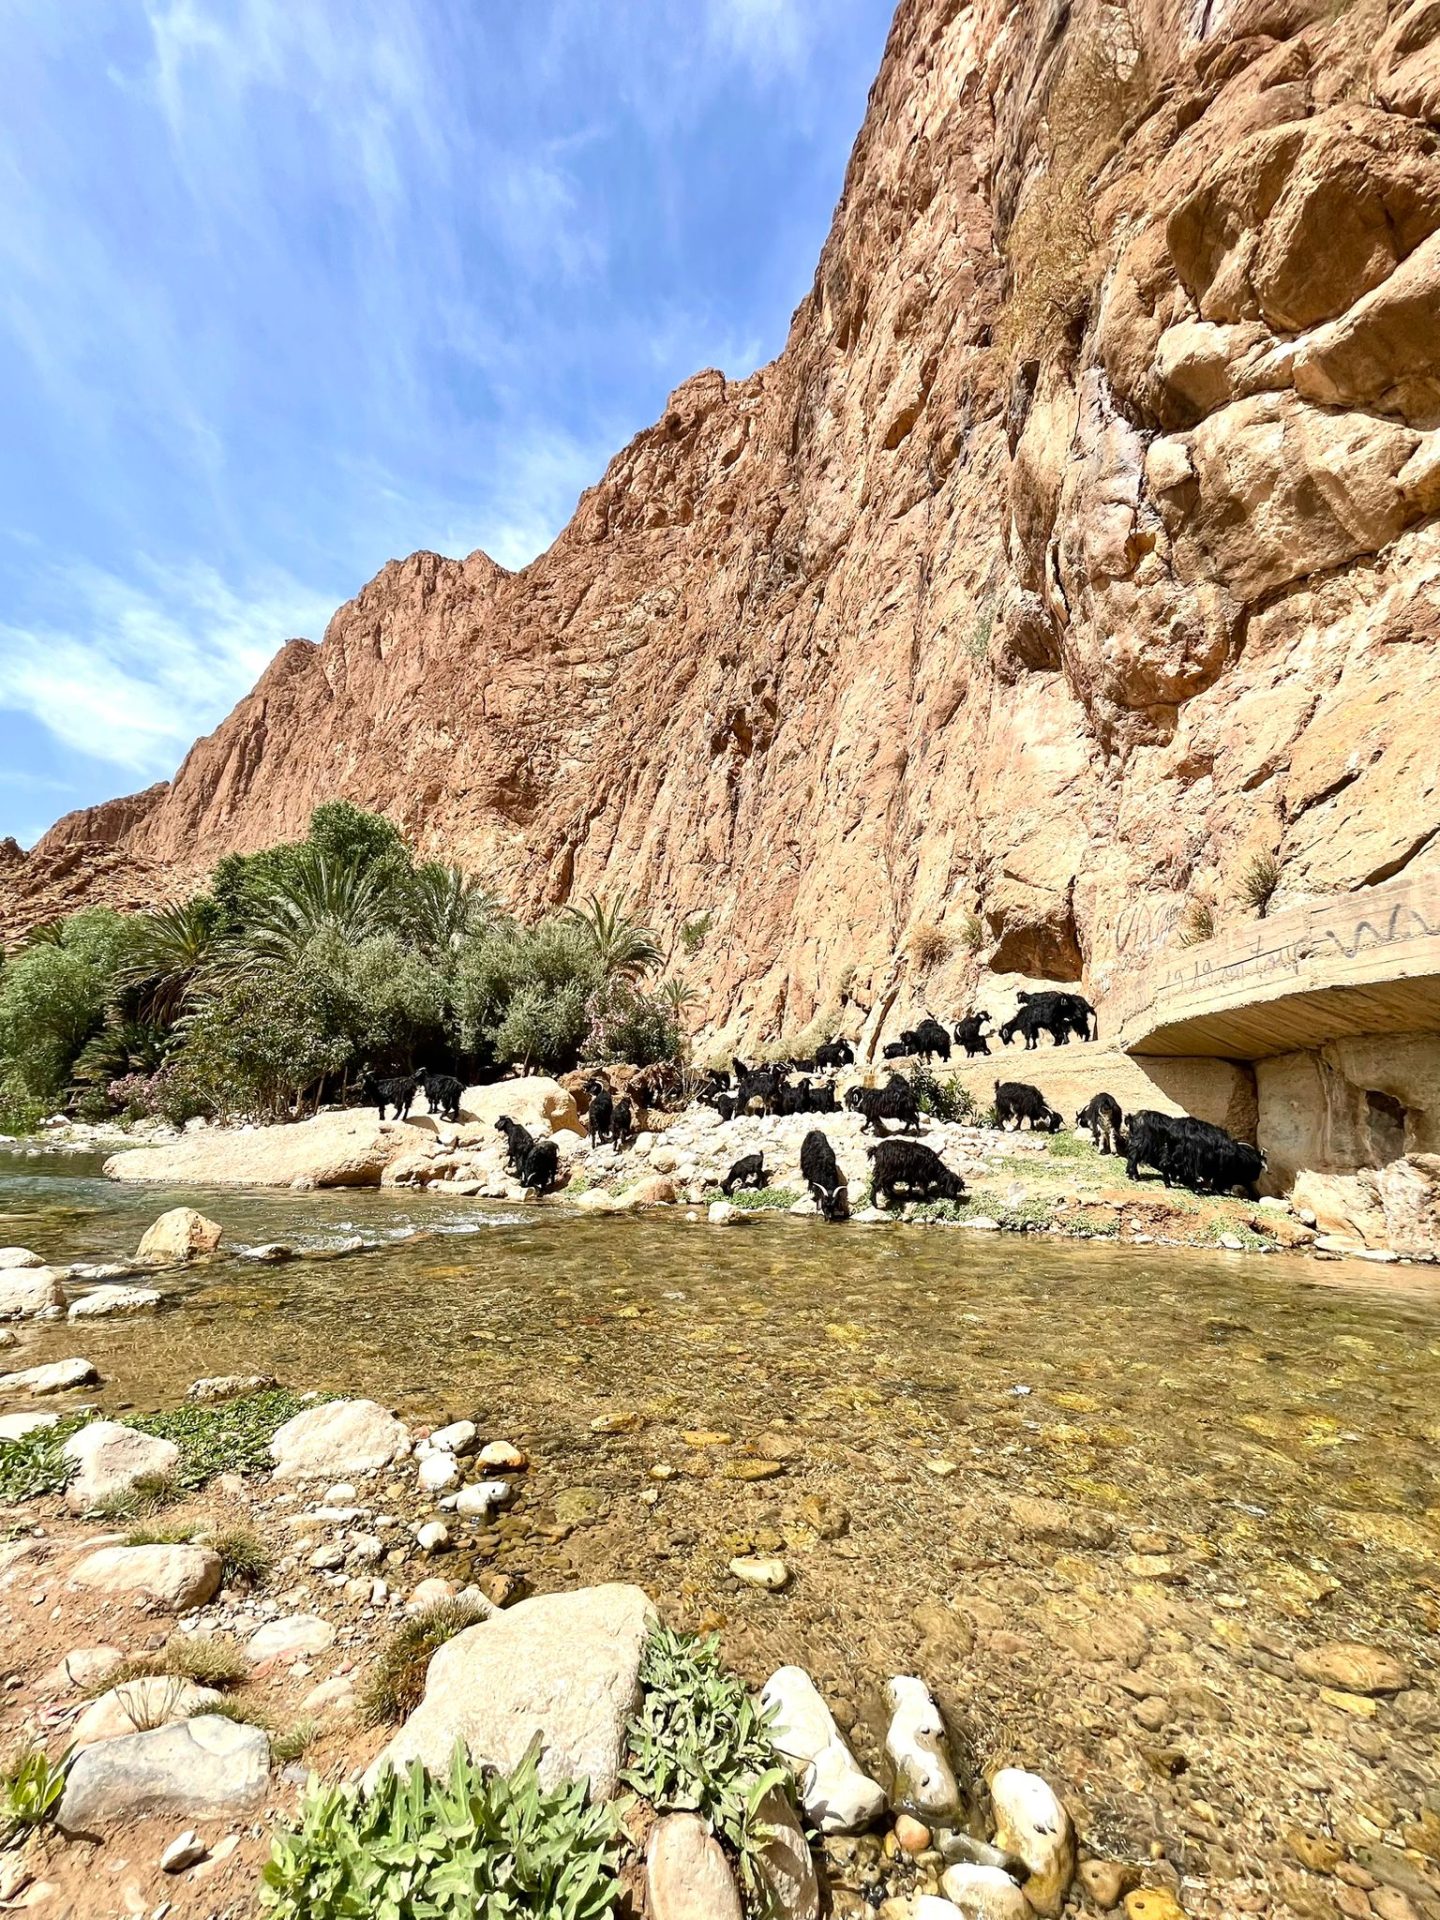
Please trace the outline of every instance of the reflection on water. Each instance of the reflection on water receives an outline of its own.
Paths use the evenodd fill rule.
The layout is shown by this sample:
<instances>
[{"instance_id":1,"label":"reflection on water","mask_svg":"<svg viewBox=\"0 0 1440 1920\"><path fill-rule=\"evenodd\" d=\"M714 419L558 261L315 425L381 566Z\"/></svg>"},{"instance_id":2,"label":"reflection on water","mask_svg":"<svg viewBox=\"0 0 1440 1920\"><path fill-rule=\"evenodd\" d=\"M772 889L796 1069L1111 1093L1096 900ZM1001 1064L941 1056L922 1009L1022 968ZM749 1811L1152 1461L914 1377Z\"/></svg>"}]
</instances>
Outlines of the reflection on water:
<instances>
[{"instance_id":1,"label":"reflection on water","mask_svg":"<svg viewBox=\"0 0 1440 1920\"><path fill-rule=\"evenodd\" d=\"M548 1544L528 1572L633 1574L692 1613L724 1612L751 1659L800 1658L842 1690L944 1646L915 1613L937 1597L978 1607L996 1740L1079 1767L1119 1827L1159 1818L1168 1793L1145 1768L1116 1651L1093 1623L1133 1620L1157 1680L1222 1702L1229 1731L1207 1733L1214 1752L1236 1748L1206 1793L1265 1796L1265 1769L1320 1769L1338 1793L1345 1765L1372 1767L1314 1692L1246 1719L1269 1648L1338 1637L1381 1642L1428 1676L1440 1618L1440 1294L1423 1268L1408 1291L1358 1265L1345 1276L1299 1262L922 1230L835 1228L781 1219L723 1232L670 1216L611 1220L374 1194L176 1194L113 1187L72 1163L0 1162L0 1241L26 1244L59 1262L124 1255L161 1208L188 1199L223 1223L228 1247L278 1240L322 1246L359 1234L381 1250L267 1268L232 1257L163 1282L181 1304L154 1319L28 1331L26 1362L82 1351L102 1368L107 1405L173 1401L197 1375L265 1370L292 1384L367 1391L412 1415L477 1413L491 1430L527 1435L549 1494L582 1481L597 1495L600 1525ZM722 1573L727 1556L751 1540L792 1552L798 1581L784 1600L733 1592ZM1057 1498L1105 1522L1096 1539L1049 1539L1014 1523L1015 1495ZM824 1543L795 1521L796 1500L821 1492L853 1515L846 1538ZM784 1478L751 1486L725 1476L721 1460L744 1447L785 1462ZM589 1422L618 1407L646 1416L640 1434L602 1441ZM969 1664L946 1680L975 1712L982 1687ZM731 1454L684 1441L694 1428L730 1435ZM1421 1734L1405 1732L1393 1805L1405 1808L1404 1759ZM648 1476L657 1461L681 1470L657 1497Z\"/></svg>"}]
</instances>

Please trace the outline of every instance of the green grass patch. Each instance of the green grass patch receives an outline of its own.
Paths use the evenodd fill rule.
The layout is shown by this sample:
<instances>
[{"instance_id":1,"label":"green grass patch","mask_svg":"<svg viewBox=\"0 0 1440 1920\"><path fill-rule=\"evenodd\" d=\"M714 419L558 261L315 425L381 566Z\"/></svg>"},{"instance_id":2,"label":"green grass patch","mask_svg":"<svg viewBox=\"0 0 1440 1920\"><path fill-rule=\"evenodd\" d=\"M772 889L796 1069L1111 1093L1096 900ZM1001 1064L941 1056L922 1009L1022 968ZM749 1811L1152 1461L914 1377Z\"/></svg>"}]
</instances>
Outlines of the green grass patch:
<instances>
[{"instance_id":1,"label":"green grass patch","mask_svg":"<svg viewBox=\"0 0 1440 1920\"><path fill-rule=\"evenodd\" d=\"M428 1667L433 1654L452 1637L487 1617L484 1610L458 1597L441 1601L406 1620L393 1631L380 1650L359 1701L363 1719L372 1726L399 1724L418 1706L423 1695Z\"/></svg>"},{"instance_id":2,"label":"green grass patch","mask_svg":"<svg viewBox=\"0 0 1440 1920\"><path fill-rule=\"evenodd\" d=\"M618 1906L619 1814L611 1804L589 1805L584 1781L543 1789L538 1779L538 1740L511 1775L490 1773L458 1744L447 1777L429 1777L417 1760L405 1774L387 1768L369 1794L352 1786L323 1786L313 1777L295 1825L277 1832L263 1877L262 1908L279 1920L339 1920L348 1915L425 1915L427 1920L544 1915L549 1920L606 1920Z\"/></svg>"},{"instance_id":3,"label":"green grass patch","mask_svg":"<svg viewBox=\"0 0 1440 1920\"><path fill-rule=\"evenodd\" d=\"M920 1203L906 1216L909 1223L936 1224L956 1224L964 1221L970 1210L967 1203L943 1199Z\"/></svg>"},{"instance_id":4,"label":"green grass patch","mask_svg":"<svg viewBox=\"0 0 1440 1920\"><path fill-rule=\"evenodd\" d=\"M742 1887L752 1908L766 1909L768 1888L760 1872L760 1856L768 1831L759 1817L759 1806L773 1788L789 1794L793 1786L789 1771L780 1763L768 1731L770 1716L721 1660L718 1635L699 1637L678 1633L662 1625L652 1630L643 1652L640 1674L644 1702L627 1730L632 1758L623 1778L656 1808L693 1810L710 1826L737 1859Z\"/></svg>"},{"instance_id":5,"label":"green grass patch","mask_svg":"<svg viewBox=\"0 0 1440 1920\"><path fill-rule=\"evenodd\" d=\"M0 1776L0 1841L9 1841L48 1822L63 1793L70 1760L69 1752L53 1763L39 1747L24 1749L13 1755Z\"/></svg>"},{"instance_id":6,"label":"green grass patch","mask_svg":"<svg viewBox=\"0 0 1440 1920\"><path fill-rule=\"evenodd\" d=\"M156 1652L130 1658L97 1678L87 1690L94 1698L132 1680L160 1677L183 1679L205 1686L222 1689L243 1684L250 1667L237 1646L231 1641L207 1634L176 1633Z\"/></svg>"},{"instance_id":7,"label":"green grass patch","mask_svg":"<svg viewBox=\"0 0 1440 1920\"><path fill-rule=\"evenodd\" d=\"M992 1217L997 1219L1004 1230L1015 1232L1042 1229L1052 1224L1054 1219L1053 1207L1050 1203L1039 1199L1028 1199L1020 1203L997 1208Z\"/></svg>"},{"instance_id":8,"label":"green grass patch","mask_svg":"<svg viewBox=\"0 0 1440 1920\"><path fill-rule=\"evenodd\" d=\"M65 1416L54 1426L37 1429L21 1439L0 1443L0 1504L11 1505L43 1495L62 1492L75 1471L74 1464L63 1456L64 1443L93 1417L89 1412Z\"/></svg>"},{"instance_id":9,"label":"green grass patch","mask_svg":"<svg viewBox=\"0 0 1440 1920\"><path fill-rule=\"evenodd\" d=\"M1196 1238L1199 1243L1218 1247L1223 1238L1228 1236L1239 1240L1245 1250L1259 1250L1272 1247L1275 1243L1264 1235L1256 1231L1247 1223L1240 1221L1228 1221L1223 1216L1210 1218L1197 1229Z\"/></svg>"},{"instance_id":10,"label":"green grass patch","mask_svg":"<svg viewBox=\"0 0 1440 1920\"><path fill-rule=\"evenodd\" d=\"M801 1196L793 1190L782 1188L765 1188L760 1190L742 1189L735 1192L730 1196L730 1203L742 1211L783 1211L794 1205Z\"/></svg>"},{"instance_id":11,"label":"green grass patch","mask_svg":"<svg viewBox=\"0 0 1440 1920\"><path fill-rule=\"evenodd\" d=\"M197 1489L222 1472L257 1473L270 1469L269 1443L275 1432L295 1415L321 1403L329 1395L303 1399L284 1388L271 1388L213 1406L185 1406L127 1419L127 1424L178 1445L181 1457L175 1476L177 1484L186 1491Z\"/></svg>"},{"instance_id":12,"label":"green grass patch","mask_svg":"<svg viewBox=\"0 0 1440 1920\"><path fill-rule=\"evenodd\" d=\"M1049 1157L1065 1160L1095 1163L1103 1157L1089 1139L1073 1132L1061 1131L1051 1137L1048 1146Z\"/></svg>"}]
</instances>

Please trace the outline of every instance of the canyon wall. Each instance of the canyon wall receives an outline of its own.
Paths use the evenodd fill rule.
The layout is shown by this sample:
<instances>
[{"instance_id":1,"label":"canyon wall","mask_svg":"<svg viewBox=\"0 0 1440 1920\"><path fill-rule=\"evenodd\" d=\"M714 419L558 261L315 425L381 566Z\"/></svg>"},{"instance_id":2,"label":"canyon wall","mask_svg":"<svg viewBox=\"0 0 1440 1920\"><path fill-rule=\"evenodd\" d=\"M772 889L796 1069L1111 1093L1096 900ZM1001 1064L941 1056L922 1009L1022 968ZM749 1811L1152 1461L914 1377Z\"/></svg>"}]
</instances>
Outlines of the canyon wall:
<instances>
[{"instance_id":1,"label":"canyon wall","mask_svg":"<svg viewBox=\"0 0 1440 1920\"><path fill-rule=\"evenodd\" d=\"M339 794L389 813L425 852L455 857L526 914L592 889L633 888L718 1026L760 1037L864 1005L898 982L902 1002L953 1010L981 968L1109 988L1195 930L1440 863L1440 0L903 0L816 274L779 359L744 381L699 372L611 464L550 550L521 572L424 553L388 565L334 617L320 646L294 640L168 785L61 820L28 856L0 846L0 923L9 929L83 898L152 899L201 877L218 855L299 834L314 803ZM702 913L711 926L698 955L683 956L677 930Z\"/></svg>"}]
</instances>

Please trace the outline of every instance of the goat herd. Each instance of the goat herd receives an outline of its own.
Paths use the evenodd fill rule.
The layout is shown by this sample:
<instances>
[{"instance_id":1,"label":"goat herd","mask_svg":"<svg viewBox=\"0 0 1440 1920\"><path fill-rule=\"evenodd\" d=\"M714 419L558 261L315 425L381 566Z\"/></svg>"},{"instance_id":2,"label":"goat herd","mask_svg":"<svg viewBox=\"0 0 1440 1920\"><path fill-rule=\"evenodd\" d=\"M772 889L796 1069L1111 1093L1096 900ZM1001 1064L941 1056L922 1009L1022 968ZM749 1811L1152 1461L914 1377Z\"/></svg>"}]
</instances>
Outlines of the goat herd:
<instances>
[{"instance_id":1,"label":"goat herd","mask_svg":"<svg viewBox=\"0 0 1440 1920\"><path fill-rule=\"evenodd\" d=\"M1164 1183L1217 1194L1238 1190L1251 1197L1266 1163L1264 1153L1209 1122L1142 1109L1125 1116L1114 1096L1102 1090L1075 1116L1102 1154L1125 1154L1127 1175L1134 1180L1144 1165L1159 1171ZM965 1181L915 1136L920 1131L920 1092L916 1080L894 1070L882 1087L851 1086L844 1095L843 1108L863 1116L864 1130L880 1137L867 1149L876 1204L965 1200ZM731 1070L709 1069L696 1097L727 1122L743 1116L835 1115L843 1110L834 1077L814 1080L855 1064L853 1047L838 1038L816 1048L814 1055L763 1066L732 1060ZM1098 1037L1095 1009L1078 993L1021 992L1016 1014L989 1034L990 1016L982 1009L970 1013L954 1027L954 1044L969 1058L988 1054L991 1036L1007 1047L1018 1036L1030 1051L1046 1031L1057 1046ZM633 1138L646 1105L669 1092L683 1097L678 1069L650 1068L632 1082L629 1094L617 1096L601 1077L588 1079L586 1123L592 1140L622 1150ZM423 1088L430 1112L458 1121L463 1087L457 1078L423 1069L401 1079L365 1079L362 1097L402 1120ZM832 1222L848 1215L848 1184L827 1134L817 1126L804 1135L800 1172L820 1214ZM537 1140L509 1115L497 1120L513 1176L531 1192L549 1193L559 1177L558 1151L552 1139ZM995 1082L994 1122L1001 1127L1056 1133L1064 1123L1035 1086L1019 1081ZM929 1015L882 1049L887 1060L949 1061L952 1034ZM766 1187L769 1179L761 1152L738 1158L720 1184L723 1194ZM658 1076L669 1076L675 1086L662 1088Z\"/></svg>"}]
</instances>

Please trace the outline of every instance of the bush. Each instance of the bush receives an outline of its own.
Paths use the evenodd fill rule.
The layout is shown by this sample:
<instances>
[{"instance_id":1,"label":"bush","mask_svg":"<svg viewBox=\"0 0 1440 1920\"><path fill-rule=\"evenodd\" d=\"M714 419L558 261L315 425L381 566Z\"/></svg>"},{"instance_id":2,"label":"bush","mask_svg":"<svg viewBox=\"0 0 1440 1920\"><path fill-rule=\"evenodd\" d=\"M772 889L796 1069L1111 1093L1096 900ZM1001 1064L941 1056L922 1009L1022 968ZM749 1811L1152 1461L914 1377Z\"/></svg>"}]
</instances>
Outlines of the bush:
<instances>
[{"instance_id":1,"label":"bush","mask_svg":"<svg viewBox=\"0 0 1440 1920\"><path fill-rule=\"evenodd\" d=\"M51 1762L42 1749L32 1747L13 1756L0 1779L3 1784L3 1796L0 1800L0 1841L8 1842L24 1831L46 1824L63 1795L70 1758L68 1751L58 1762Z\"/></svg>"},{"instance_id":2,"label":"bush","mask_svg":"<svg viewBox=\"0 0 1440 1920\"><path fill-rule=\"evenodd\" d=\"M646 994L622 980L611 980L596 990L586 1003L586 1053L599 1062L627 1062L641 1067L681 1058L682 1037L675 1006L659 995Z\"/></svg>"},{"instance_id":3,"label":"bush","mask_svg":"<svg viewBox=\"0 0 1440 1920\"><path fill-rule=\"evenodd\" d=\"M185 1096L224 1117L272 1121L284 1118L325 1075L341 1072L352 1056L345 1005L333 980L304 966L295 970L268 970L231 976L204 998L181 1025L185 1055L175 1074Z\"/></svg>"},{"instance_id":4,"label":"bush","mask_svg":"<svg viewBox=\"0 0 1440 1920\"><path fill-rule=\"evenodd\" d=\"M1213 910L1209 903L1201 900L1193 900L1188 906L1182 918L1178 943L1183 947L1187 948L1204 943L1213 937L1215 932L1215 918Z\"/></svg>"},{"instance_id":5,"label":"bush","mask_svg":"<svg viewBox=\"0 0 1440 1920\"><path fill-rule=\"evenodd\" d=\"M692 1810L707 1822L737 1858L743 1887L753 1903L764 1905L767 1891L758 1863L767 1833L757 1813L770 1790L792 1791L791 1775L779 1761L767 1730L770 1714L759 1707L742 1682L723 1666L717 1634L698 1639L658 1625L647 1640L639 1673L645 1698L627 1733L633 1759L624 1774L625 1781L660 1810Z\"/></svg>"},{"instance_id":6,"label":"bush","mask_svg":"<svg viewBox=\"0 0 1440 1920\"><path fill-rule=\"evenodd\" d=\"M123 966L130 934L126 917L106 909L93 909L72 915L33 939L0 971L0 1076L12 1101L56 1103L64 1091L79 1053L101 1024L116 976Z\"/></svg>"},{"instance_id":7,"label":"bush","mask_svg":"<svg viewBox=\"0 0 1440 1920\"><path fill-rule=\"evenodd\" d=\"M954 938L944 927L931 923L920 923L914 928L909 941L910 957L917 968L926 969L942 963L949 958L954 949Z\"/></svg>"},{"instance_id":8,"label":"bush","mask_svg":"<svg viewBox=\"0 0 1440 1920\"><path fill-rule=\"evenodd\" d=\"M680 931L681 944L687 956L694 957L702 951L707 937L712 928L714 917L712 911L705 911L682 924Z\"/></svg>"},{"instance_id":9,"label":"bush","mask_svg":"<svg viewBox=\"0 0 1440 1920\"><path fill-rule=\"evenodd\" d=\"M427 1920L515 1920L530 1914L553 1920L603 1920L617 1910L618 1816L609 1804L587 1807L584 1781L544 1790L538 1781L538 1741L510 1776L489 1773L457 1743L448 1779L430 1778L417 1760L404 1775L386 1768L369 1794L352 1787L325 1787L312 1778L296 1826L277 1833L263 1877L262 1906L279 1920L344 1920L360 1915L425 1916Z\"/></svg>"},{"instance_id":10,"label":"bush","mask_svg":"<svg viewBox=\"0 0 1440 1920\"><path fill-rule=\"evenodd\" d=\"M398 1625L381 1649L361 1699L361 1712L370 1725L399 1724L421 1703L429 1662L439 1648L456 1635L487 1617L484 1609L459 1597L438 1602Z\"/></svg>"},{"instance_id":11,"label":"bush","mask_svg":"<svg viewBox=\"0 0 1440 1920\"><path fill-rule=\"evenodd\" d=\"M1276 857L1267 852L1258 852L1251 857L1242 870L1237 885L1238 896L1245 905L1258 910L1263 917L1274 894L1277 890L1281 879L1281 867Z\"/></svg>"},{"instance_id":12,"label":"bush","mask_svg":"<svg viewBox=\"0 0 1440 1920\"><path fill-rule=\"evenodd\" d=\"M939 1121L974 1125L978 1123L979 1111L973 1098L954 1074L942 1080L928 1068L917 1067L911 1078L919 1109Z\"/></svg>"}]
</instances>

